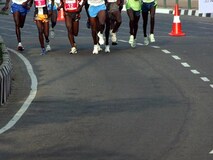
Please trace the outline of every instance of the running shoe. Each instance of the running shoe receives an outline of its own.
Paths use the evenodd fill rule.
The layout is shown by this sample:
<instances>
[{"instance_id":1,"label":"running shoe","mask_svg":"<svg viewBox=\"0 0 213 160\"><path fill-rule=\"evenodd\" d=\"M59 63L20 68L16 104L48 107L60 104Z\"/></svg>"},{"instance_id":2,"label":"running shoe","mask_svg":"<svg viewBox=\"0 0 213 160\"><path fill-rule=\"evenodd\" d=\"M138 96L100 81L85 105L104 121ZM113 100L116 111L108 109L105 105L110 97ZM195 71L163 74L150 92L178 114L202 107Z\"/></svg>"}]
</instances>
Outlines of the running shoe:
<instances>
[{"instance_id":1,"label":"running shoe","mask_svg":"<svg viewBox=\"0 0 213 160\"><path fill-rule=\"evenodd\" d=\"M55 38L55 33L53 28L51 28L50 32L50 36L51 38Z\"/></svg>"},{"instance_id":2,"label":"running shoe","mask_svg":"<svg viewBox=\"0 0 213 160\"><path fill-rule=\"evenodd\" d=\"M103 34L102 34L99 32L98 31L99 43L101 45L105 44L104 43L104 38Z\"/></svg>"},{"instance_id":3,"label":"running shoe","mask_svg":"<svg viewBox=\"0 0 213 160\"><path fill-rule=\"evenodd\" d=\"M134 41L134 36L132 35L130 35L129 42L129 44L132 44Z\"/></svg>"},{"instance_id":4,"label":"running shoe","mask_svg":"<svg viewBox=\"0 0 213 160\"><path fill-rule=\"evenodd\" d=\"M116 33L113 33L112 31L111 36L112 43L114 42L118 42L117 41Z\"/></svg>"},{"instance_id":5,"label":"running shoe","mask_svg":"<svg viewBox=\"0 0 213 160\"><path fill-rule=\"evenodd\" d=\"M72 47L69 53L72 54L76 54L77 52L77 48L76 47Z\"/></svg>"},{"instance_id":6,"label":"running shoe","mask_svg":"<svg viewBox=\"0 0 213 160\"><path fill-rule=\"evenodd\" d=\"M49 44L47 44L46 48L46 52L52 51L51 50L51 48Z\"/></svg>"},{"instance_id":7,"label":"running shoe","mask_svg":"<svg viewBox=\"0 0 213 160\"><path fill-rule=\"evenodd\" d=\"M135 40L134 38L133 43L131 43L131 47L134 48L136 47L136 38Z\"/></svg>"},{"instance_id":8,"label":"running shoe","mask_svg":"<svg viewBox=\"0 0 213 160\"><path fill-rule=\"evenodd\" d=\"M90 25L91 27L90 22L89 20L88 20L86 24L87 28L90 29Z\"/></svg>"},{"instance_id":9,"label":"running shoe","mask_svg":"<svg viewBox=\"0 0 213 160\"><path fill-rule=\"evenodd\" d=\"M144 37L144 45L149 45L149 41L148 37Z\"/></svg>"},{"instance_id":10,"label":"running shoe","mask_svg":"<svg viewBox=\"0 0 213 160\"><path fill-rule=\"evenodd\" d=\"M46 53L46 52L45 48L42 48L41 51L40 55L45 55Z\"/></svg>"},{"instance_id":11,"label":"running shoe","mask_svg":"<svg viewBox=\"0 0 213 160\"><path fill-rule=\"evenodd\" d=\"M21 43L22 42L19 42L17 48L18 51L23 51L24 49L24 48Z\"/></svg>"},{"instance_id":12,"label":"running shoe","mask_svg":"<svg viewBox=\"0 0 213 160\"><path fill-rule=\"evenodd\" d=\"M150 34L149 39L150 37L150 42L155 42L154 34Z\"/></svg>"},{"instance_id":13,"label":"running shoe","mask_svg":"<svg viewBox=\"0 0 213 160\"><path fill-rule=\"evenodd\" d=\"M97 44L98 48L98 51L102 51L102 49L99 44Z\"/></svg>"},{"instance_id":14,"label":"running shoe","mask_svg":"<svg viewBox=\"0 0 213 160\"><path fill-rule=\"evenodd\" d=\"M94 45L93 54L98 54L99 50L98 47L99 49L98 45Z\"/></svg>"},{"instance_id":15,"label":"running shoe","mask_svg":"<svg viewBox=\"0 0 213 160\"><path fill-rule=\"evenodd\" d=\"M105 51L106 53L110 53L110 46L108 45L105 46Z\"/></svg>"}]
</instances>

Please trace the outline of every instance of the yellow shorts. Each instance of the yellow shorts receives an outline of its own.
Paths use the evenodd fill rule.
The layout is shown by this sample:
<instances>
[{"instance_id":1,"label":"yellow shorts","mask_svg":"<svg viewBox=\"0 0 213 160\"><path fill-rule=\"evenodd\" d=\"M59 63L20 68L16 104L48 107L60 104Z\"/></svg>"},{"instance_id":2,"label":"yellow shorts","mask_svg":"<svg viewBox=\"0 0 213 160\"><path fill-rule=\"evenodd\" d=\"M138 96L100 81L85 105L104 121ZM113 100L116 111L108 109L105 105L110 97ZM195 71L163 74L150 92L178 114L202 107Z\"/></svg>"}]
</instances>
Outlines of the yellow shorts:
<instances>
[{"instance_id":1,"label":"yellow shorts","mask_svg":"<svg viewBox=\"0 0 213 160\"><path fill-rule=\"evenodd\" d=\"M48 19L48 15L46 14L36 14L35 16L35 20L42 21L44 23L50 21Z\"/></svg>"}]
</instances>

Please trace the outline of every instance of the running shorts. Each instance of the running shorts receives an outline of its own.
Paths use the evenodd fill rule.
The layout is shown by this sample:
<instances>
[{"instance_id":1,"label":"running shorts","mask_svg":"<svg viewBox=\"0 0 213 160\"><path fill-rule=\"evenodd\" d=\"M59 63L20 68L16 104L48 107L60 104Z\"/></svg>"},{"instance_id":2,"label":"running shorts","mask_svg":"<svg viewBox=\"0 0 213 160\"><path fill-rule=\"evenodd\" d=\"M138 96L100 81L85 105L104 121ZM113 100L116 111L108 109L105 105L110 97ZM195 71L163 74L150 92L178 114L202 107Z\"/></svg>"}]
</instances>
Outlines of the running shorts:
<instances>
[{"instance_id":1,"label":"running shorts","mask_svg":"<svg viewBox=\"0 0 213 160\"><path fill-rule=\"evenodd\" d=\"M74 21L79 21L80 19L80 14L76 12L64 12L65 17L66 16L68 16Z\"/></svg>"},{"instance_id":2,"label":"running shorts","mask_svg":"<svg viewBox=\"0 0 213 160\"><path fill-rule=\"evenodd\" d=\"M36 14L34 18L34 20L42 21L44 23L49 21L48 18L48 14Z\"/></svg>"},{"instance_id":3,"label":"running shorts","mask_svg":"<svg viewBox=\"0 0 213 160\"><path fill-rule=\"evenodd\" d=\"M94 17L93 18L97 16L100 11L105 10L106 10L106 5L105 4L101 4L103 5L95 6L90 5L88 10L90 17Z\"/></svg>"},{"instance_id":4,"label":"running shorts","mask_svg":"<svg viewBox=\"0 0 213 160\"><path fill-rule=\"evenodd\" d=\"M110 2L112 3L107 3L107 4L106 8L107 6L107 11L110 12L120 11L119 10L119 5L118 7L117 2Z\"/></svg>"},{"instance_id":5,"label":"running shorts","mask_svg":"<svg viewBox=\"0 0 213 160\"><path fill-rule=\"evenodd\" d=\"M148 3L144 3L143 1L142 6L141 8L142 12L147 12L151 10L151 8L158 6L156 5L158 4L154 2Z\"/></svg>"},{"instance_id":6,"label":"running shorts","mask_svg":"<svg viewBox=\"0 0 213 160\"><path fill-rule=\"evenodd\" d=\"M25 16L29 10L21 5L20 4L12 3L11 8L11 13L14 14L12 13L18 12L23 16Z\"/></svg>"}]
</instances>

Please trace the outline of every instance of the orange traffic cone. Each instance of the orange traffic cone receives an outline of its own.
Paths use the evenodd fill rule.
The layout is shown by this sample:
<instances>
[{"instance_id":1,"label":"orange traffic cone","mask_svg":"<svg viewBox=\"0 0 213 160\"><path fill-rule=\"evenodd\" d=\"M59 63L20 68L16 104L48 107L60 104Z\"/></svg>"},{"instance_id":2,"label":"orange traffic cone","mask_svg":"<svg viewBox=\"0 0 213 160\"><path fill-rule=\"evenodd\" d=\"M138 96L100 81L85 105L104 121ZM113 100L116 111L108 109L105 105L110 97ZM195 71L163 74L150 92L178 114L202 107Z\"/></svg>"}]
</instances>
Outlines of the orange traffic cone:
<instances>
[{"instance_id":1,"label":"orange traffic cone","mask_svg":"<svg viewBox=\"0 0 213 160\"><path fill-rule=\"evenodd\" d=\"M64 15L63 8L61 8L58 12L57 22L58 21L63 21L64 19Z\"/></svg>"},{"instance_id":2,"label":"orange traffic cone","mask_svg":"<svg viewBox=\"0 0 213 160\"><path fill-rule=\"evenodd\" d=\"M173 21L172 30L169 34L169 35L174 36L185 36L185 33L182 32L182 26L180 20L180 16L178 4L176 4L175 7L174 17Z\"/></svg>"}]
</instances>

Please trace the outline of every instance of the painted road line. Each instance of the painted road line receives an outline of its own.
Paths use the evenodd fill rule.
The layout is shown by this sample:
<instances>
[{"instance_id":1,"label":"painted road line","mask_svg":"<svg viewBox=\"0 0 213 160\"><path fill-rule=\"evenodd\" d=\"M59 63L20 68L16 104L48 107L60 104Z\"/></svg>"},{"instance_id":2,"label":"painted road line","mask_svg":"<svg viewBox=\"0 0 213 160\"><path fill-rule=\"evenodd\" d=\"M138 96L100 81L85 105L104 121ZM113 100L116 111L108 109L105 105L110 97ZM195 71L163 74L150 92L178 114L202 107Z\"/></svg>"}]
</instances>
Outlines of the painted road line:
<instances>
[{"instance_id":1,"label":"painted road line","mask_svg":"<svg viewBox=\"0 0 213 160\"><path fill-rule=\"evenodd\" d=\"M213 150L209 152L209 154L213 154Z\"/></svg>"},{"instance_id":2,"label":"painted road line","mask_svg":"<svg viewBox=\"0 0 213 160\"><path fill-rule=\"evenodd\" d=\"M118 41L126 43L127 42L129 41L123 40L118 40Z\"/></svg>"},{"instance_id":3,"label":"painted road line","mask_svg":"<svg viewBox=\"0 0 213 160\"><path fill-rule=\"evenodd\" d=\"M210 80L206 77L199 77L205 82L209 82Z\"/></svg>"},{"instance_id":4,"label":"painted road line","mask_svg":"<svg viewBox=\"0 0 213 160\"><path fill-rule=\"evenodd\" d=\"M167 50L164 49L164 50L161 51L167 54L170 54L171 52Z\"/></svg>"},{"instance_id":5,"label":"painted road line","mask_svg":"<svg viewBox=\"0 0 213 160\"><path fill-rule=\"evenodd\" d=\"M17 52L14 50L8 48L8 50L17 55L24 63L27 69L29 75L31 79L31 90L29 95L21 107L18 111L13 117L4 127L0 129L0 134L4 133L5 132L14 126L23 115L29 107L32 101L34 100L35 96L36 96L38 83L36 75L34 73L32 66L28 60L21 54Z\"/></svg>"},{"instance_id":6,"label":"painted road line","mask_svg":"<svg viewBox=\"0 0 213 160\"><path fill-rule=\"evenodd\" d=\"M200 74L200 72L196 70L192 70L190 71L194 74Z\"/></svg>"},{"instance_id":7,"label":"painted road line","mask_svg":"<svg viewBox=\"0 0 213 160\"><path fill-rule=\"evenodd\" d=\"M139 45L143 46L144 44L141 43L137 43L137 45Z\"/></svg>"},{"instance_id":8,"label":"painted road line","mask_svg":"<svg viewBox=\"0 0 213 160\"><path fill-rule=\"evenodd\" d=\"M213 84L210 84L210 87L213 88Z\"/></svg>"},{"instance_id":9,"label":"painted road line","mask_svg":"<svg viewBox=\"0 0 213 160\"><path fill-rule=\"evenodd\" d=\"M171 56L176 60L181 60L181 58L175 55Z\"/></svg>"},{"instance_id":10,"label":"painted road line","mask_svg":"<svg viewBox=\"0 0 213 160\"><path fill-rule=\"evenodd\" d=\"M161 47L157 46L150 46L153 48L159 49Z\"/></svg>"},{"instance_id":11,"label":"painted road line","mask_svg":"<svg viewBox=\"0 0 213 160\"><path fill-rule=\"evenodd\" d=\"M190 65L188 63L184 62L182 63L181 64L185 67L190 67Z\"/></svg>"}]
</instances>

